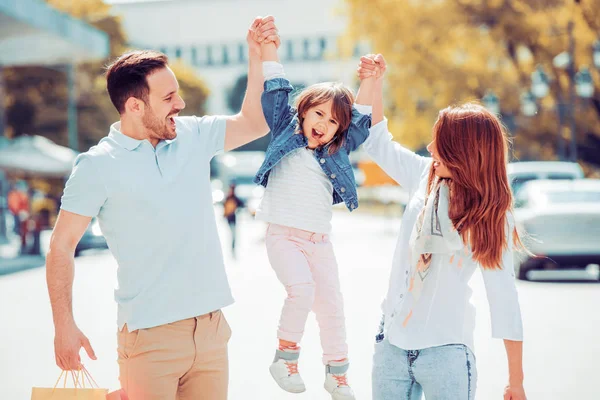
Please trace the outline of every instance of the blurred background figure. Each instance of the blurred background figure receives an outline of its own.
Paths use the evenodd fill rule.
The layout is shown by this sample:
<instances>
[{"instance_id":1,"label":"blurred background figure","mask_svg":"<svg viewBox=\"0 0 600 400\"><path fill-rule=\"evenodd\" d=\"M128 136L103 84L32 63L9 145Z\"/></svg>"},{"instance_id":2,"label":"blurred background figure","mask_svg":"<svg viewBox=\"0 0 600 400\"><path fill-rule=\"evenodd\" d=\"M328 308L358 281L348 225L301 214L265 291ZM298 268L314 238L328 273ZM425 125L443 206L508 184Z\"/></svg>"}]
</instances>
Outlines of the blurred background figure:
<instances>
[{"instance_id":1,"label":"blurred background figure","mask_svg":"<svg viewBox=\"0 0 600 400\"><path fill-rule=\"evenodd\" d=\"M21 253L25 252L27 248L28 222L30 215L30 201L27 188L27 184L23 181L18 181L8 195L8 207L14 219L14 230L21 240Z\"/></svg>"},{"instance_id":2,"label":"blurred background figure","mask_svg":"<svg viewBox=\"0 0 600 400\"><path fill-rule=\"evenodd\" d=\"M237 234L236 229L237 220L236 215L238 209L244 207L244 204L241 199L237 197L235 193L236 185L235 183L232 183L229 188L229 191L224 201L223 212L224 217L227 221L231 234L231 244L232 254L235 259L236 257L235 247L236 245L236 238Z\"/></svg>"}]
</instances>

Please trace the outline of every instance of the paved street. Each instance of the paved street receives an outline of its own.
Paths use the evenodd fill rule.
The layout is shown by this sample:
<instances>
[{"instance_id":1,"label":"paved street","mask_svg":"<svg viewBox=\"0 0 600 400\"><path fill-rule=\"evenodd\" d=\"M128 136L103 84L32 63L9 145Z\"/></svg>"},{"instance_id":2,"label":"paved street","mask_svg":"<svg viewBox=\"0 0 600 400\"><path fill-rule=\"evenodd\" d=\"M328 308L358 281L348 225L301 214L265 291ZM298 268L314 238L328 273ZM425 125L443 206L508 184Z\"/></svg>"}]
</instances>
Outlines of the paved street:
<instances>
[{"instance_id":1,"label":"paved street","mask_svg":"<svg viewBox=\"0 0 600 400\"><path fill-rule=\"evenodd\" d=\"M600 284L593 282L518 282L525 327L525 385L530 400L600 400L600 311ZM304 394L294 395L280 391L267 372L275 349L277 320L285 293L269 266L263 241L264 227L261 223L243 218L239 235L240 255L237 261L232 260L228 251L229 235L224 224L220 223L228 273L237 303L224 311L234 331L230 344L231 375L230 399L330 399L323 388L323 368L320 362L320 346L315 318L311 316L307 325L300 368L308 388ZM336 248L345 300L351 362L350 381L359 399L370 399L370 374L374 335L379 318L379 306L385 291L399 222L398 218L378 217L342 212L335 212L332 239ZM53 329L43 267L0 277L0 398L8 400L29 399L31 386L52 386L59 373L53 354ZM116 276L116 264L108 252L89 252L76 260L76 275L74 291L74 309L78 325L90 339L99 359L85 363L101 387L118 388L116 356L116 307L112 299ZM502 342L491 339L487 303L481 277L477 274L473 282L475 303L478 310L476 349L479 376L477 400L500 399L507 378L506 359Z\"/></svg>"}]
</instances>

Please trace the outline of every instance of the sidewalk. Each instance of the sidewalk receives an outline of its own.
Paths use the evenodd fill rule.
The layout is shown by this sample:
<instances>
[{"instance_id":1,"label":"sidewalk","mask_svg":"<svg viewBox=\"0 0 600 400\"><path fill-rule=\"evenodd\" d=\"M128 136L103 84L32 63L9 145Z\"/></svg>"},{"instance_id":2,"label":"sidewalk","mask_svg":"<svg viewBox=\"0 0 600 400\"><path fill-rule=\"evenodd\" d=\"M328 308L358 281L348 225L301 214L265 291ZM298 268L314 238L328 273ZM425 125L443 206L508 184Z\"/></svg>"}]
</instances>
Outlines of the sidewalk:
<instances>
[{"instance_id":1,"label":"sidewalk","mask_svg":"<svg viewBox=\"0 0 600 400\"><path fill-rule=\"evenodd\" d=\"M28 269L39 267L45 265L45 257L40 255L20 255L19 252L20 246L18 237L12 234L9 238L9 242L5 244L0 244L0 276Z\"/></svg>"},{"instance_id":2,"label":"sidewalk","mask_svg":"<svg viewBox=\"0 0 600 400\"><path fill-rule=\"evenodd\" d=\"M16 272L38 267L45 265L45 257L41 256L31 255L25 255L9 258L0 258L0 276Z\"/></svg>"}]
</instances>

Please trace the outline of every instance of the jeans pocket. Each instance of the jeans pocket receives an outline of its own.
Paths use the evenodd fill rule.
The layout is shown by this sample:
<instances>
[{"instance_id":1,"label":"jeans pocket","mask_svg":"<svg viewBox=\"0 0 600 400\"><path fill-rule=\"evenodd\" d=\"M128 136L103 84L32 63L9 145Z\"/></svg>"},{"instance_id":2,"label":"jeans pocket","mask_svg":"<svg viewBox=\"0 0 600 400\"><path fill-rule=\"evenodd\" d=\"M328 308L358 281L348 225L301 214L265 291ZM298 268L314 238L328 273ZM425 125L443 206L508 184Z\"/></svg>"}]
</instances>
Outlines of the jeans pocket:
<instances>
[{"instance_id":1,"label":"jeans pocket","mask_svg":"<svg viewBox=\"0 0 600 400\"><path fill-rule=\"evenodd\" d=\"M384 315L382 315L379 325L377 333L375 336L375 343L379 343L383 341L385 337L384 334Z\"/></svg>"}]
</instances>

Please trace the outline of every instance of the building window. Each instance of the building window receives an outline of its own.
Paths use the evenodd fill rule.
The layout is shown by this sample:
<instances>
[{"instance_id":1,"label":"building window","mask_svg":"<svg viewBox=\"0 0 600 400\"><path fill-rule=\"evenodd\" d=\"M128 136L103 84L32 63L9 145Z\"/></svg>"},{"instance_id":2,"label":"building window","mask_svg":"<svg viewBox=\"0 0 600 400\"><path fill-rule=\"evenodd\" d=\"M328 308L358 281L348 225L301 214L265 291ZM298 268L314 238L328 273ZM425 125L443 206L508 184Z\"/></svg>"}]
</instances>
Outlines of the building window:
<instances>
[{"instance_id":1,"label":"building window","mask_svg":"<svg viewBox=\"0 0 600 400\"><path fill-rule=\"evenodd\" d=\"M293 41L289 40L287 40L286 43L286 56L287 60L293 60L294 58L294 50Z\"/></svg>"},{"instance_id":2,"label":"building window","mask_svg":"<svg viewBox=\"0 0 600 400\"><path fill-rule=\"evenodd\" d=\"M207 54L206 60L206 64L209 65L213 65L214 63L212 48L213 47L209 45L206 49L206 56Z\"/></svg>"},{"instance_id":3,"label":"building window","mask_svg":"<svg viewBox=\"0 0 600 400\"><path fill-rule=\"evenodd\" d=\"M229 63L229 50L227 45L223 45L222 50L222 64L224 65L228 65Z\"/></svg>"},{"instance_id":4,"label":"building window","mask_svg":"<svg viewBox=\"0 0 600 400\"><path fill-rule=\"evenodd\" d=\"M327 48L327 39L323 37L319 39L319 46L318 55L319 59L323 59Z\"/></svg>"},{"instance_id":5,"label":"building window","mask_svg":"<svg viewBox=\"0 0 600 400\"><path fill-rule=\"evenodd\" d=\"M175 56L177 59L181 59L182 55L182 51L180 47L176 47L175 50Z\"/></svg>"},{"instance_id":6,"label":"building window","mask_svg":"<svg viewBox=\"0 0 600 400\"><path fill-rule=\"evenodd\" d=\"M308 39L304 39L303 42L303 58L306 60L310 59L310 40Z\"/></svg>"},{"instance_id":7,"label":"building window","mask_svg":"<svg viewBox=\"0 0 600 400\"><path fill-rule=\"evenodd\" d=\"M244 63L246 60L246 47L244 43L242 43L238 45L238 58L240 63Z\"/></svg>"},{"instance_id":8,"label":"building window","mask_svg":"<svg viewBox=\"0 0 600 400\"><path fill-rule=\"evenodd\" d=\"M191 62L193 66L197 66L198 64L198 58L197 49L196 47L192 47L191 50Z\"/></svg>"}]
</instances>

